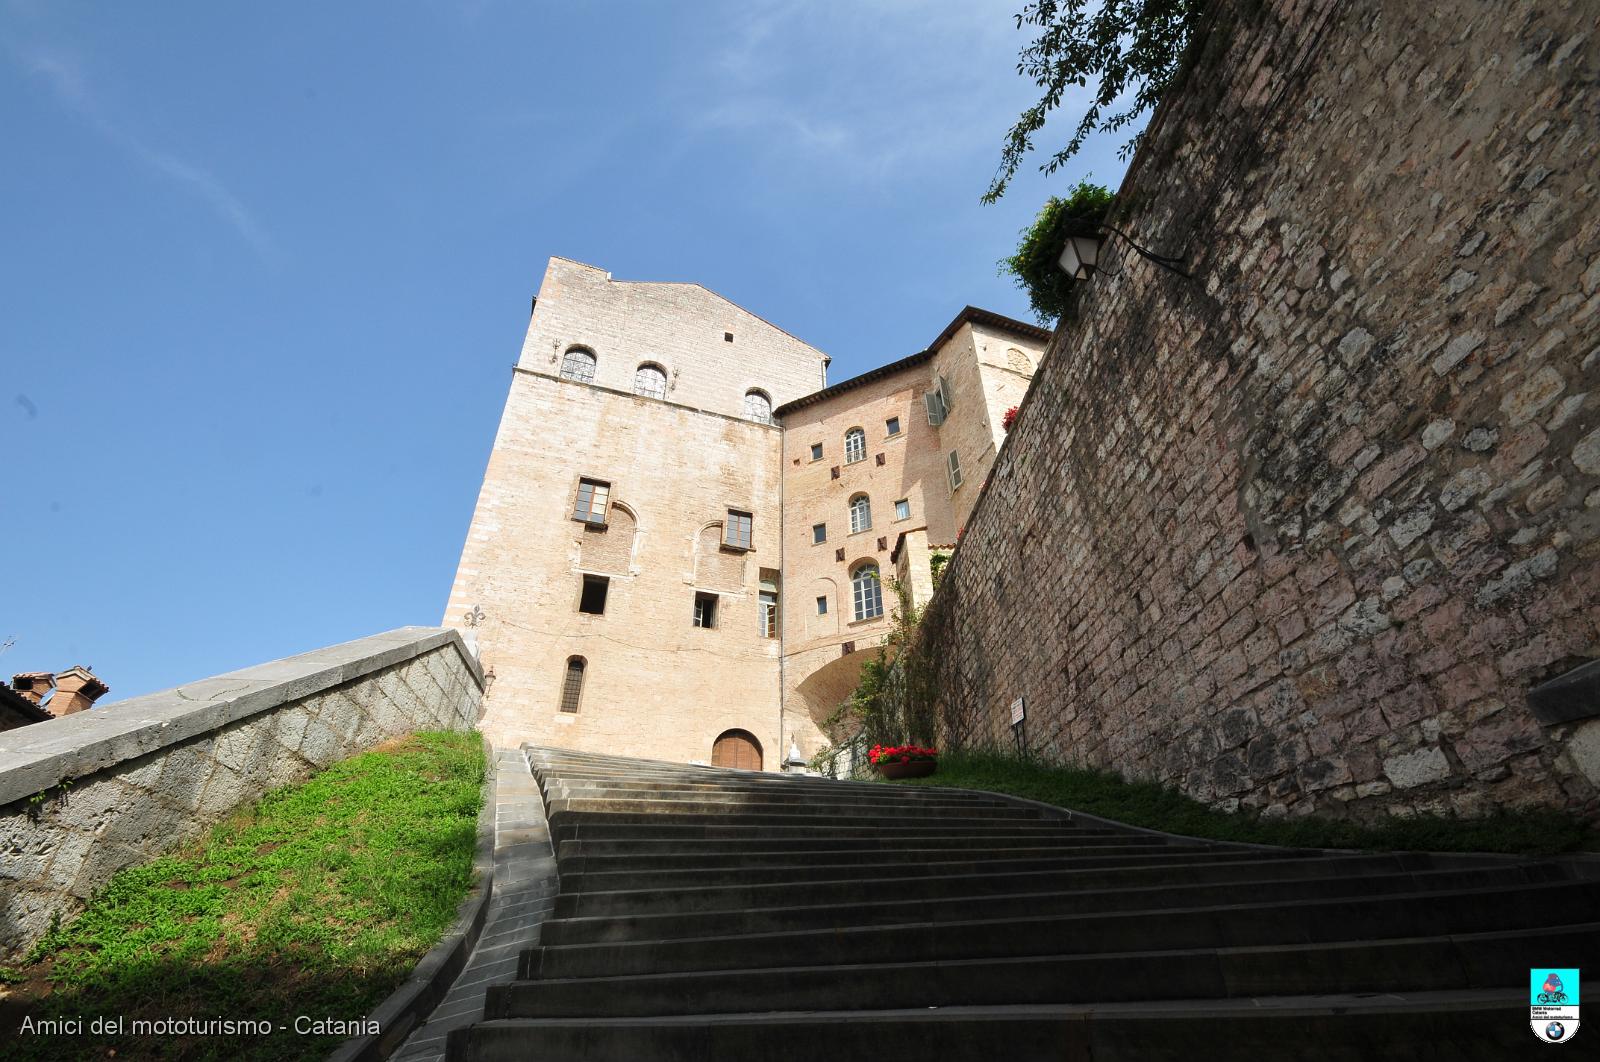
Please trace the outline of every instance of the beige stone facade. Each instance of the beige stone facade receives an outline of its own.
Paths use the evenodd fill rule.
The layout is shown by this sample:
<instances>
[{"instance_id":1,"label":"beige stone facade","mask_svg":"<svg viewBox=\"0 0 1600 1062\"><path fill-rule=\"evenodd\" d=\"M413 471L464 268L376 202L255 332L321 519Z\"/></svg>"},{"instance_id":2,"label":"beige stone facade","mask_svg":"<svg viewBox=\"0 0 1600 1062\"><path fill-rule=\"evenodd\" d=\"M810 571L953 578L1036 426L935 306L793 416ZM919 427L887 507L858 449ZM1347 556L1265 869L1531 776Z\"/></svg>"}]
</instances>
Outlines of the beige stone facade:
<instances>
[{"instance_id":1,"label":"beige stone facade","mask_svg":"<svg viewBox=\"0 0 1600 1062\"><path fill-rule=\"evenodd\" d=\"M526 741L686 762L756 756L764 769L776 769L792 745L808 758L824 742L818 725L853 687L860 662L884 637L890 596L881 586L851 585L865 564L892 576L891 552L903 531L952 542L994 458L1004 409L1018 402L1049 337L1044 331L969 307L924 352L827 389L826 355L696 284L618 282L601 270L555 257L540 289L445 614L445 623L471 627L491 678L483 727L497 741ZM946 415L928 414L941 378ZM949 453L954 449L962 474L952 489Z\"/></svg>"}]
</instances>

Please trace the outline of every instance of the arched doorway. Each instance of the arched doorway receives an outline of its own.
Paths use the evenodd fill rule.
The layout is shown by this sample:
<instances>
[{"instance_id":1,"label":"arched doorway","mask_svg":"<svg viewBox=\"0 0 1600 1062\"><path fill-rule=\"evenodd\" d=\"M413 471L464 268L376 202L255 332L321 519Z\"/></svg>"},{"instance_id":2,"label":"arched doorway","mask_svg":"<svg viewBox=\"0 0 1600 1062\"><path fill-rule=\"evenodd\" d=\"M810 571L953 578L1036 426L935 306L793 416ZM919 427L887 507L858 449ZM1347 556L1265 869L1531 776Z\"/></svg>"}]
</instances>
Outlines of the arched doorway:
<instances>
[{"instance_id":1,"label":"arched doorway","mask_svg":"<svg viewBox=\"0 0 1600 1062\"><path fill-rule=\"evenodd\" d=\"M728 730L717 738L713 745L712 766L759 771L762 767L762 751L759 742L747 730Z\"/></svg>"}]
</instances>

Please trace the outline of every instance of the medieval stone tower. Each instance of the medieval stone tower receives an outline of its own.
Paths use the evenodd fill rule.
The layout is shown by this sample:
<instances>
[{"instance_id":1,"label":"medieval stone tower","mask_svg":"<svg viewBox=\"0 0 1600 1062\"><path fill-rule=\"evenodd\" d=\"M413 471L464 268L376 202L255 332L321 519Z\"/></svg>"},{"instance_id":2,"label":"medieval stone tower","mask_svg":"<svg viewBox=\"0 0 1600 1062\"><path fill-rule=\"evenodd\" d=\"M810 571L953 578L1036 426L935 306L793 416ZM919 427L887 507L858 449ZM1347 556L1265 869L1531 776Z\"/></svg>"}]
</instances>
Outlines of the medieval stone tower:
<instances>
[{"instance_id":1,"label":"medieval stone tower","mask_svg":"<svg viewBox=\"0 0 1600 1062\"><path fill-rule=\"evenodd\" d=\"M952 543L997 452L1004 410L1019 401L1050 335L1041 329L968 307L924 351L832 387L826 386L827 355L697 284L618 281L599 268L552 257L540 287L446 610L446 625L473 625L484 664L493 674L482 725L489 737L680 761L775 769L792 744L808 756L823 740L817 725L853 686L862 661L882 640L891 618L881 580L902 557L925 556L928 544ZM925 593L930 582L919 574L906 580Z\"/></svg>"}]
</instances>

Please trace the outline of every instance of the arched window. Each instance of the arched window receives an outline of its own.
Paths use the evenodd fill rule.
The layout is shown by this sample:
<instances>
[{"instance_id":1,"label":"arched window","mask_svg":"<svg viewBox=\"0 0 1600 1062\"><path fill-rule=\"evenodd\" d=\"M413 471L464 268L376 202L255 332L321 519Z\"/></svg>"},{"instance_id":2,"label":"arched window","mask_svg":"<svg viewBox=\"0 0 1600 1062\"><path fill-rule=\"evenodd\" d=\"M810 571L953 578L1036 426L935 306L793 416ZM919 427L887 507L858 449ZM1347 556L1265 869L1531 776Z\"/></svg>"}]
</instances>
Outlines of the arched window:
<instances>
[{"instance_id":1,"label":"arched window","mask_svg":"<svg viewBox=\"0 0 1600 1062\"><path fill-rule=\"evenodd\" d=\"M866 459L866 439L864 430L858 427L849 429L845 434L844 440L845 456L846 463L852 463Z\"/></svg>"},{"instance_id":2,"label":"arched window","mask_svg":"<svg viewBox=\"0 0 1600 1062\"><path fill-rule=\"evenodd\" d=\"M635 394L656 399L664 399L666 395L666 372L659 366L652 363L643 363L636 370L633 388Z\"/></svg>"},{"instance_id":3,"label":"arched window","mask_svg":"<svg viewBox=\"0 0 1600 1062\"><path fill-rule=\"evenodd\" d=\"M852 576L852 589L855 621L881 617L883 613L882 593L878 566L869 560L856 569Z\"/></svg>"},{"instance_id":4,"label":"arched window","mask_svg":"<svg viewBox=\"0 0 1600 1062\"><path fill-rule=\"evenodd\" d=\"M560 711L575 714L579 709L587 660L580 656L568 657L560 701Z\"/></svg>"},{"instance_id":5,"label":"arched window","mask_svg":"<svg viewBox=\"0 0 1600 1062\"><path fill-rule=\"evenodd\" d=\"M596 357L592 352L584 348L575 346L566 351L563 361L560 374L562 378L586 383L594 381Z\"/></svg>"},{"instance_id":6,"label":"arched window","mask_svg":"<svg viewBox=\"0 0 1600 1062\"><path fill-rule=\"evenodd\" d=\"M758 389L752 389L746 392L744 400L744 406L747 417L761 423L771 423L772 404L769 396L764 392Z\"/></svg>"},{"instance_id":7,"label":"arched window","mask_svg":"<svg viewBox=\"0 0 1600 1062\"><path fill-rule=\"evenodd\" d=\"M857 533L871 529L872 524L869 497L863 493L852 497L849 503L849 513L851 533Z\"/></svg>"}]
</instances>

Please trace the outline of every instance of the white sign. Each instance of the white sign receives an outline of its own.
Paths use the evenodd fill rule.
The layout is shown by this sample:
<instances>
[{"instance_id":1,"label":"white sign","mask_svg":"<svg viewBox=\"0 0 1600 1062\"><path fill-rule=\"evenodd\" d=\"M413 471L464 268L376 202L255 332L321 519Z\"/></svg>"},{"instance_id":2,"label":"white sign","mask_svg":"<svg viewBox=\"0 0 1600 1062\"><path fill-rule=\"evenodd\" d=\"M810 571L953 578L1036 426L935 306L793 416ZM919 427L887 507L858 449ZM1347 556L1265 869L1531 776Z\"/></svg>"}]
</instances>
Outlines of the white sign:
<instances>
[{"instance_id":1,"label":"white sign","mask_svg":"<svg viewBox=\"0 0 1600 1062\"><path fill-rule=\"evenodd\" d=\"M1011 711L1011 721L1014 726L1022 722L1025 717L1025 701L1023 697L1019 697L1012 702L1010 709Z\"/></svg>"}]
</instances>

